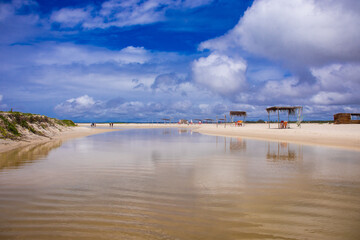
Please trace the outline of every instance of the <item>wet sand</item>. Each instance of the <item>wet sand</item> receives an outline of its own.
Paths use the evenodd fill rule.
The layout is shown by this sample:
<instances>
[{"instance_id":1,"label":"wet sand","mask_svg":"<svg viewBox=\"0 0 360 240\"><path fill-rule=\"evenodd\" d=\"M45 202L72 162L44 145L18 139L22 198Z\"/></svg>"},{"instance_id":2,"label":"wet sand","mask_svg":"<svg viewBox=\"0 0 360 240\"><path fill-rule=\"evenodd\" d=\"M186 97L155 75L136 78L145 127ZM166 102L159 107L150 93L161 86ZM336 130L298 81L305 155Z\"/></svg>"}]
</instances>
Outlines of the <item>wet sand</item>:
<instances>
[{"instance_id":1,"label":"wet sand","mask_svg":"<svg viewBox=\"0 0 360 240\"><path fill-rule=\"evenodd\" d=\"M17 141L6 139L0 139L0 152L4 152L9 151L13 149L30 145L36 145L48 142L60 140L65 141L69 139L84 137L96 134L113 131L119 131L120 129L93 128L83 126L77 127L71 127L67 128L53 136L49 137L34 136L29 134L28 138L23 140Z\"/></svg>"}]
</instances>

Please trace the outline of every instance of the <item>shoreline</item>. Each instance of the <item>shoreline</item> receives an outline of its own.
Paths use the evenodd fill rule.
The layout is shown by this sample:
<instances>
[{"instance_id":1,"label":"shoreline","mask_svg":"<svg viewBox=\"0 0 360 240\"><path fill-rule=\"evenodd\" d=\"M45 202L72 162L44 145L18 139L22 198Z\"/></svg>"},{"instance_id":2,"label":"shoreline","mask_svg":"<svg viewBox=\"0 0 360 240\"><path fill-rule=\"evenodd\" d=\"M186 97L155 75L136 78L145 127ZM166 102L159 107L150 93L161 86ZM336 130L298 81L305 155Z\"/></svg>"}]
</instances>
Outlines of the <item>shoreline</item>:
<instances>
[{"instance_id":1,"label":"shoreline","mask_svg":"<svg viewBox=\"0 0 360 240\"><path fill-rule=\"evenodd\" d=\"M288 129L276 129L274 123L269 130L268 124L251 124L247 124L243 127L237 127L231 126L224 128L223 125L218 127L214 126L207 126L201 127L193 131L208 135L231 137L239 137L260 140L282 142L286 142L305 145L329 147L351 150L356 151L360 151L360 125L358 124L337 125L331 124L322 124L310 123L302 124L300 129L292 123L292 128Z\"/></svg>"},{"instance_id":2,"label":"shoreline","mask_svg":"<svg viewBox=\"0 0 360 240\"><path fill-rule=\"evenodd\" d=\"M50 137L42 137L38 136L34 138L29 139L17 140L4 139L0 139L0 153L6 152L12 150L23 147L32 145L36 145L57 140L67 141L71 139L84 137L97 134L106 132L119 131L122 129L93 128L82 126L77 127L69 127L60 132L59 132L54 135Z\"/></svg>"},{"instance_id":3,"label":"shoreline","mask_svg":"<svg viewBox=\"0 0 360 240\"><path fill-rule=\"evenodd\" d=\"M324 123L303 123L300 128L293 123L289 129L280 129L276 128L277 124L273 123L271 125L271 129L267 123L249 123L242 127L235 127L234 125L228 124L224 128L224 124L219 124L218 127L214 124L194 124L190 125L180 124L154 124L150 123L146 124L142 123L127 123L125 124L114 124L114 128L132 129L151 128L188 128L196 132L203 134L217 136L234 137L238 137L269 141L277 141L288 142L305 145L310 145L339 148L350 150L360 151L360 124L338 124L340 125ZM103 127L109 125L103 123L97 125ZM78 124L80 125L89 126L89 124Z\"/></svg>"},{"instance_id":4,"label":"shoreline","mask_svg":"<svg viewBox=\"0 0 360 240\"><path fill-rule=\"evenodd\" d=\"M148 124L140 123L114 124L114 127L111 127L106 123L97 124L97 127L91 128L89 123L81 123L76 127L72 127L68 128L64 131L58 133L50 138L41 137L33 139L27 139L19 141L9 140L0 140L0 152L4 152L25 146L38 144L48 142L55 140L66 140L83 137L108 132L125 130L126 129L140 129L163 128L187 128L199 133L207 135L230 137L238 137L261 140L270 141L290 142L298 144L318 146L332 147L350 150L360 151L360 124L351 124L341 125L327 124L303 123L301 129L293 124L290 129L277 129L273 123L272 128L268 128L268 124L262 123L255 123L247 124L242 127L235 127L228 123L225 129L224 124L219 124L218 127L214 124L204 124L200 125L196 124L191 125L177 124Z\"/></svg>"}]
</instances>

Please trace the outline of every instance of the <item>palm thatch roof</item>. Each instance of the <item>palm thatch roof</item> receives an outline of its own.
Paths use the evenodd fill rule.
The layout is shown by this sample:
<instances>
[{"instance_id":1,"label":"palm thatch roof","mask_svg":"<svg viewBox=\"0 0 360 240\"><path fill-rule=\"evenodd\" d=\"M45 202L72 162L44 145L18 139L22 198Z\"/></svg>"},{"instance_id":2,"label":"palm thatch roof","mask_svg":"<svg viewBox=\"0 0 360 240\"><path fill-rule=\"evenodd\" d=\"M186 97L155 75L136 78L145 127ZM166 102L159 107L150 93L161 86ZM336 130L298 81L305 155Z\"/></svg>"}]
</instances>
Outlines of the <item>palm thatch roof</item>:
<instances>
[{"instance_id":1,"label":"palm thatch roof","mask_svg":"<svg viewBox=\"0 0 360 240\"><path fill-rule=\"evenodd\" d=\"M230 116L247 116L247 113L244 111L230 111Z\"/></svg>"},{"instance_id":2,"label":"palm thatch roof","mask_svg":"<svg viewBox=\"0 0 360 240\"><path fill-rule=\"evenodd\" d=\"M298 110L303 108L300 106L272 106L274 107L270 107L265 110L269 113L278 111L283 112L288 112L289 115L295 115L297 109Z\"/></svg>"}]
</instances>

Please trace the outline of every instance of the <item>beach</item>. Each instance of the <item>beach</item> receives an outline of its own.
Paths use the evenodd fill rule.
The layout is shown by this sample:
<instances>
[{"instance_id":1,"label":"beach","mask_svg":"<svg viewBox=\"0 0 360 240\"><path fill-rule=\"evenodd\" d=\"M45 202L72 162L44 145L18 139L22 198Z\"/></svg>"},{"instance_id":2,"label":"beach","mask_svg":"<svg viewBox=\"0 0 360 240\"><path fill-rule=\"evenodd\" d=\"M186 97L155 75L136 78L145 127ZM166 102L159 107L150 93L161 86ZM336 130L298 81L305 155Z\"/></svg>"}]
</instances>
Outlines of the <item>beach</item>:
<instances>
[{"instance_id":1,"label":"beach","mask_svg":"<svg viewBox=\"0 0 360 240\"><path fill-rule=\"evenodd\" d=\"M268 124L263 124L247 124L242 127L236 127L227 125L226 128L222 125L217 126L208 124L200 126L196 131L203 134L234 137L240 137L249 138L272 141L279 141L310 145L317 145L326 146L356 150L360 151L360 124L346 124L342 125L307 123L301 124L301 128L297 127L296 124L292 124L290 129L278 129L276 124L272 122L270 130Z\"/></svg>"},{"instance_id":2,"label":"beach","mask_svg":"<svg viewBox=\"0 0 360 240\"><path fill-rule=\"evenodd\" d=\"M241 127L236 127L232 124L227 123L226 126L223 124L194 124L190 125L182 124L139 124L133 123L131 124L114 124L114 128L122 128L126 129L131 128L168 128L173 127L190 128L194 131L203 134L221 136L249 138L263 140L289 142L310 145L317 145L341 148L360 151L360 124L338 124L340 125L325 123L321 124L317 123L305 123L301 124L301 127L297 127L296 124L291 124L289 129L277 129L277 123L272 123L270 128L268 123L248 123ZM98 124L97 127L103 127L108 126L108 124ZM89 126L89 124L78 124L81 126Z\"/></svg>"},{"instance_id":3,"label":"beach","mask_svg":"<svg viewBox=\"0 0 360 240\"><path fill-rule=\"evenodd\" d=\"M66 128L50 137L37 137L27 138L21 141L6 140L0 139L0 152L4 152L16 148L32 144L37 144L55 140L66 140L74 138L78 138L111 131L118 131L122 129L173 128L189 128L196 132L203 134L220 136L250 138L262 140L288 142L310 145L317 145L341 148L360 151L360 124L346 124L342 125L328 124L305 123L298 127L293 123L289 129L278 129L276 123L272 123L270 129L268 124L264 123L250 123L240 127L236 127L231 124L218 124L194 124L190 125L182 124L150 124L142 123L114 124L114 128L110 128L108 123L97 124L97 127L91 128L89 123L79 123L77 127Z\"/></svg>"}]
</instances>

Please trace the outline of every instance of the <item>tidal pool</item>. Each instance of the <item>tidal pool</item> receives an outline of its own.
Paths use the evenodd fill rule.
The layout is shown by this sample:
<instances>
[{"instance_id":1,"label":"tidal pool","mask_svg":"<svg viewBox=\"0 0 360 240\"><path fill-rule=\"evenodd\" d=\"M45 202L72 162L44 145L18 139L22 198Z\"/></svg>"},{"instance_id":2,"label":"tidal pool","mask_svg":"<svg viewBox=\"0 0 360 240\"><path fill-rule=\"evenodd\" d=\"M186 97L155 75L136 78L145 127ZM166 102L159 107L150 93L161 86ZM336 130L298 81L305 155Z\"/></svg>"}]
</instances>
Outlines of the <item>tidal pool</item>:
<instances>
[{"instance_id":1,"label":"tidal pool","mask_svg":"<svg viewBox=\"0 0 360 240\"><path fill-rule=\"evenodd\" d=\"M307 146L281 142L271 142L237 138L207 136L180 129L141 129L106 133L68 141L63 144L59 141L24 148L0 154L0 239L179 239L184 240L203 239L360 239L360 152L315 146Z\"/></svg>"}]
</instances>

